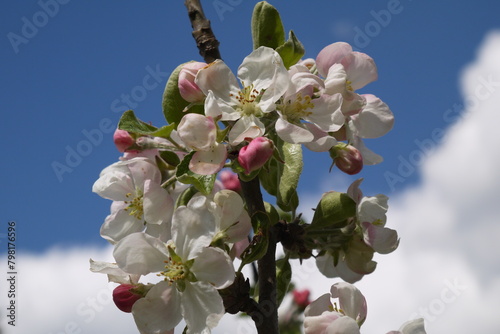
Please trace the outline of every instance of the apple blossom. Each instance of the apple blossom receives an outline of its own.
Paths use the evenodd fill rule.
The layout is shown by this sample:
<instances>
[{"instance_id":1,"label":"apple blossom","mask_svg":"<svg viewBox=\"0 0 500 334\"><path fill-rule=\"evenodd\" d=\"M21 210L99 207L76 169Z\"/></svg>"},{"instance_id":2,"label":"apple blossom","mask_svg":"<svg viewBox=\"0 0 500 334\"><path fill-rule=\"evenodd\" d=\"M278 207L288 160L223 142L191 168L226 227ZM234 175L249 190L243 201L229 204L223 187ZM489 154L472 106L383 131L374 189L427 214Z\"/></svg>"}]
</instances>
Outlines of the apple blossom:
<instances>
[{"instance_id":1,"label":"apple blossom","mask_svg":"<svg viewBox=\"0 0 500 334\"><path fill-rule=\"evenodd\" d=\"M141 232L128 235L116 244L113 254L118 265L123 271L133 274L145 275L151 272L158 272L163 280L150 289L146 296L134 303L132 310L135 321L141 333L159 333L172 329L184 318L188 327L187 333L199 333L215 326L224 313L224 308L221 298L216 289L229 286L234 279L235 274L231 259L225 252L218 248L209 247L211 241L210 232L215 230L215 220L212 214L198 205L194 205L190 207L181 206L175 211L172 221L172 240L167 243Z\"/></svg>"},{"instance_id":2,"label":"apple blossom","mask_svg":"<svg viewBox=\"0 0 500 334\"><path fill-rule=\"evenodd\" d=\"M192 157L188 167L192 172L203 175L208 175L216 173L222 169L227 158L227 151L224 145L217 142L217 128L212 118L197 114L191 113L185 115L181 120L177 128L178 134L186 146L196 151Z\"/></svg>"},{"instance_id":3,"label":"apple blossom","mask_svg":"<svg viewBox=\"0 0 500 334\"><path fill-rule=\"evenodd\" d=\"M265 126L259 118L275 110L275 104L287 90L289 83L288 73L279 54L271 48L262 46L256 49L244 59L238 70L238 76L243 86L239 88L237 80L227 65L221 60L216 60L198 72L195 82L207 97L205 101L205 114L214 118L220 117L221 121L236 121L229 132L229 143L236 146L246 138L255 138L265 134Z\"/></svg>"},{"instance_id":4,"label":"apple blossom","mask_svg":"<svg viewBox=\"0 0 500 334\"><path fill-rule=\"evenodd\" d=\"M323 81L315 75L309 72L308 68L302 65L295 65L289 70L290 82L288 89L283 98L283 102L277 105L277 110L280 117L276 122L276 132L280 138L289 143L305 143L313 141L315 138L314 131L307 126L308 122L326 132L333 132L339 130L344 123L344 117L341 111L342 99L341 94L322 95L318 97L313 95L316 91L324 89Z\"/></svg>"},{"instance_id":5,"label":"apple blossom","mask_svg":"<svg viewBox=\"0 0 500 334\"><path fill-rule=\"evenodd\" d=\"M273 141L265 137L258 137L251 140L249 144L241 148L238 157L238 161L240 165L244 168L246 174L250 174L251 172L256 170L260 168L272 157L274 150L274 146Z\"/></svg>"},{"instance_id":6,"label":"apple blossom","mask_svg":"<svg viewBox=\"0 0 500 334\"><path fill-rule=\"evenodd\" d=\"M348 334L360 334L359 328L363 323L366 317L367 311L366 300L359 290L353 285L343 282L339 282L331 286L330 294L323 295L308 305L304 312L305 317L304 322L304 326L305 334L322 334L320 333L331 334L339 333ZM339 298L339 305L331 303L330 298Z\"/></svg>"},{"instance_id":7,"label":"apple blossom","mask_svg":"<svg viewBox=\"0 0 500 334\"><path fill-rule=\"evenodd\" d=\"M160 186L161 173L151 160L144 158L134 158L130 160L116 162L102 171L99 178L94 184L92 190L102 197L114 201L111 207L111 213L106 219L101 228L101 235L111 243L115 243L128 234L141 231L149 224L164 226L165 236L168 240L170 229L170 221L173 209L173 200L165 189Z\"/></svg>"},{"instance_id":8,"label":"apple blossom","mask_svg":"<svg viewBox=\"0 0 500 334\"><path fill-rule=\"evenodd\" d=\"M184 100L192 103L197 102L201 102L204 100L205 96L201 90L195 82L196 75L200 69L208 65L203 62L189 62L184 65L179 73L178 82L178 86L180 94Z\"/></svg>"}]
</instances>

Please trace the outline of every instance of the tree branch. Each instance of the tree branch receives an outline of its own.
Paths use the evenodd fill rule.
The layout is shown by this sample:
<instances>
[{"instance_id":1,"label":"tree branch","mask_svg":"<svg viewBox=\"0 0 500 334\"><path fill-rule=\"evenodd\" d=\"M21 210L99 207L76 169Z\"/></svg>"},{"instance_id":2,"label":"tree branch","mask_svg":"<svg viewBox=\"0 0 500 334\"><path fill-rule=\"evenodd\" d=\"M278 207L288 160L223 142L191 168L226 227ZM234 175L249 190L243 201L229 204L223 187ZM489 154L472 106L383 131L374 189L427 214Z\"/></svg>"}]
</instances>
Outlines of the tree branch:
<instances>
[{"instance_id":1,"label":"tree branch","mask_svg":"<svg viewBox=\"0 0 500 334\"><path fill-rule=\"evenodd\" d=\"M268 243L268 247L266 253L258 262L259 307L260 315L252 314L254 320L259 334L275 334L279 333L276 297L276 261L275 257L276 247L276 240L275 229L269 226L267 233L269 238ZM246 182L240 179L243 195L247 204L248 212L250 216L257 212L266 212L260 189L260 183L258 177L256 177L250 181Z\"/></svg>"},{"instance_id":2,"label":"tree branch","mask_svg":"<svg viewBox=\"0 0 500 334\"><path fill-rule=\"evenodd\" d=\"M256 325L259 334L279 334L276 298L276 265L275 261L276 243L275 229L268 226L266 233L269 238L267 252L258 262L259 303L253 302L246 303L247 312L251 315ZM217 59L221 59L220 53L218 48L219 44L213 33L210 25L210 21L206 19L201 4L199 0L186 0L185 3L193 30L192 34L195 40L201 56L203 57L206 63L210 63ZM250 216L257 212L266 212L260 188L260 183L258 177L252 180L247 182L240 180L245 200L248 208L248 212Z\"/></svg>"},{"instance_id":3,"label":"tree branch","mask_svg":"<svg viewBox=\"0 0 500 334\"><path fill-rule=\"evenodd\" d=\"M193 30L192 34L196 42L200 54L204 59L206 63L210 63L217 59L221 59L220 53L218 48L220 43L216 38L211 28L210 21L206 18L199 0L186 0L185 3Z\"/></svg>"}]
</instances>

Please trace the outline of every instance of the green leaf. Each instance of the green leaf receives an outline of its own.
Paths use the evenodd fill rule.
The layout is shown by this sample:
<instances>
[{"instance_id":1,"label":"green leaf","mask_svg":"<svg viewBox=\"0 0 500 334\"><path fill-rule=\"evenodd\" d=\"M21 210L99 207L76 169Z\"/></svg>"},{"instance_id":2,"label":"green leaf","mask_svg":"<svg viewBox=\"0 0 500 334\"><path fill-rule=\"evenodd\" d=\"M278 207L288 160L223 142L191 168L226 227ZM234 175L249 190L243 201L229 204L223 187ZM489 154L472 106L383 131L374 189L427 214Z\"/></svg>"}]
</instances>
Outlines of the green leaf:
<instances>
[{"instance_id":1,"label":"green leaf","mask_svg":"<svg viewBox=\"0 0 500 334\"><path fill-rule=\"evenodd\" d=\"M178 80L179 74L182 68L186 63L180 65L173 71L168 80L164 90L162 103L163 113L165 118L169 124L176 123L174 124L179 124L180 121L185 114L184 109L190 105L190 103L184 100L180 94L178 86ZM202 114L204 113L204 109L203 105L193 105L188 111L197 113Z\"/></svg>"},{"instance_id":2,"label":"green leaf","mask_svg":"<svg viewBox=\"0 0 500 334\"><path fill-rule=\"evenodd\" d=\"M282 300L289 290L292 274L292 270L289 262L287 258L283 258L276 261L276 287L277 297L276 295L277 306L281 305Z\"/></svg>"},{"instance_id":3,"label":"green leaf","mask_svg":"<svg viewBox=\"0 0 500 334\"><path fill-rule=\"evenodd\" d=\"M283 60L284 65L287 69L291 66L296 64L303 56L305 53L305 49L303 45L296 37L293 31L290 31L288 40L283 44L279 46L276 50L280 55Z\"/></svg>"},{"instance_id":4,"label":"green leaf","mask_svg":"<svg viewBox=\"0 0 500 334\"><path fill-rule=\"evenodd\" d=\"M323 195L315 211L311 225L313 227L342 227L345 223L345 219L356 216L356 203L345 193L332 191L324 194Z\"/></svg>"},{"instance_id":5,"label":"green leaf","mask_svg":"<svg viewBox=\"0 0 500 334\"><path fill-rule=\"evenodd\" d=\"M129 132L144 135L148 135L159 130L155 127L138 119L132 110L129 110L124 112L118 124L118 128Z\"/></svg>"},{"instance_id":6,"label":"green leaf","mask_svg":"<svg viewBox=\"0 0 500 334\"><path fill-rule=\"evenodd\" d=\"M274 159L270 159L264 166L264 167L260 169L259 175L259 179L262 185L266 192L273 196L277 196L278 190L279 178L281 174L281 171L283 163L279 162Z\"/></svg>"},{"instance_id":7,"label":"green leaf","mask_svg":"<svg viewBox=\"0 0 500 334\"><path fill-rule=\"evenodd\" d=\"M258 260L266 254L268 246L269 240L266 230L259 229L253 238L249 245L242 253L240 257L241 259L241 263L238 272L242 269L245 265Z\"/></svg>"},{"instance_id":8,"label":"green leaf","mask_svg":"<svg viewBox=\"0 0 500 334\"><path fill-rule=\"evenodd\" d=\"M129 110L124 113L120 119L118 126L121 129L135 134L142 135L146 135L158 137L169 138L171 133L175 128L175 124L171 124L160 128L159 129L147 123L142 121L137 118L132 110Z\"/></svg>"},{"instance_id":9,"label":"green leaf","mask_svg":"<svg viewBox=\"0 0 500 334\"><path fill-rule=\"evenodd\" d=\"M256 4L253 12L251 26L252 30L253 46L256 49L261 46L266 46L275 49L285 42L285 34L283 25L279 13L276 8L265 1L263 1Z\"/></svg>"},{"instance_id":10,"label":"green leaf","mask_svg":"<svg viewBox=\"0 0 500 334\"><path fill-rule=\"evenodd\" d=\"M195 152L193 151L184 157L184 158L181 162L177 167L176 176L179 182L187 184L191 184L199 191L205 195L208 195L212 192L216 178L216 174L208 175L202 175L194 173L189 169L189 163L191 159Z\"/></svg>"},{"instance_id":11,"label":"green leaf","mask_svg":"<svg viewBox=\"0 0 500 334\"><path fill-rule=\"evenodd\" d=\"M292 144L285 142L282 146L282 155L284 159L284 164L278 186L277 201L279 207L286 211L293 211L297 208L298 204L297 187L303 167L302 149L300 144Z\"/></svg>"},{"instance_id":12,"label":"green leaf","mask_svg":"<svg viewBox=\"0 0 500 334\"><path fill-rule=\"evenodd\" d=\"M180 161L180 160L177 154L171 151L160 151L160 156L165 162L171 166L175 166L179 165Z\"/></svg>"},{"instance_id":13,"label":"green leaf","mask_svg":"<svg viewBox=\"0 0 500 334\"><path fill-rule=\"evenodd\" d=\"M180 206L186 206L189 201L198 191L194 186L191 186L186 189L178 196L176 200L175 207L176 208Z\"/></svg>"}]
</instances>

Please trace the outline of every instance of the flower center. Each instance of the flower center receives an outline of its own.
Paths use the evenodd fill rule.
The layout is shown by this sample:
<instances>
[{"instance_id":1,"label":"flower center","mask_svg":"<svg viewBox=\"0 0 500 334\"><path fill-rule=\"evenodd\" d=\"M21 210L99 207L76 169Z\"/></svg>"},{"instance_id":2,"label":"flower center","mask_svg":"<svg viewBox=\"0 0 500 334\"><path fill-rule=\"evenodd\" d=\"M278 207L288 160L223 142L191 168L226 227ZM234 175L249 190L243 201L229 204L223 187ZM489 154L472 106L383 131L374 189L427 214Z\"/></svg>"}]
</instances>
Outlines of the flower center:
<instances>
[{"instance_id":1,"label":"flower center","mask_svg":"<svg viewBox=\"0 0 500 334\"><path fill-rule=\"evenodd\" d=\"M257 104L260 99L260 94L257 90L253 88L253 84L249 86L245 86L242 90L241 89L235 97L239 104L238 108L242 116L255 115L259 117L261 116L261 111ZM231 93L230 96L234 96Z\"/></svg>"},{"instance_id":2,"label":"flower center","mask_svg":"<svg viewBox=\"0 0 500 334\"><path fill-rule=\"evenodd\" d=\"M311 101L311 97L307 94L304 98L300 92L296 96L295 100L289 100L285 105L282 111L286 118L290 123L299 123L301 118L302 119L312 114L312 112L307 109L313 109L314 105Z\"/></svg>"},{"instance_id":3,"label":"flower center","mask_svg":"<svg viewBox=\"0 0 500 334\"><path fill-rule=\"evenodd\" d=\"M130 216L131 215L140 220L142 220L143 214L143 195L142 191L138 190L135 197L130 200L124 202L129 205L125 209L125 211L128 211ZM125 197L130 198L133 196L132 193L127 193Z\"/></svg>"},{"instance_id":4,"label":"flower center","mask_svg":"<svg viewBox=\"0 0 500 334\"><path fill-rule=\"evenodd\" d=\"M158 276L162 276L166 277L164 279L172 283L176 281L185 279L186 277L187 271L182 262L178 262L171 257L170 256L168 261L164 261L165 263L165 271L159 273Z\"/></svg>"}]
</instances>

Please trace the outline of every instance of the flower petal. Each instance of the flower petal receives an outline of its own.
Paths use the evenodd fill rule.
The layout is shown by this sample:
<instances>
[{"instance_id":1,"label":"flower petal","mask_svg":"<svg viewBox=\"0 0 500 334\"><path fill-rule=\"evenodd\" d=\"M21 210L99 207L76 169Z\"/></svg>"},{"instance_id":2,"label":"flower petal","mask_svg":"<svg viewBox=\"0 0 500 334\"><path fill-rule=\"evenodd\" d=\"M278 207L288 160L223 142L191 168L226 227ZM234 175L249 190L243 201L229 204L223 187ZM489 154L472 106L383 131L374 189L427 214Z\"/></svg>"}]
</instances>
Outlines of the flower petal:
<instances>
[{"instance_id":1,"label":"flower petal","mask_svg":"<svg viewBox=\"0 0 500 334\"><path fill-rule=\"evenodd\" d=\"M173 329L182 319L181 310L179 306L181 303L181 297L174 285L169 285L169 282L163 281L152 287L145 297L138 300L133 304L132 311L135 322L139 330L143 334L153 334L174 333L169 331Z\"/></svg>"},{"instance_id":2,"label":"flower petal","mask_svg":"<svg viewBox=\"0 0 500 334\"><path fill-rule=\"evenodd\" d=\"M357 90L363 87L367 84L374 81L378 78L377 68L374 61L371 57L364 53L356 52L352 52L342 60L342 64L343 64L345 68L347 73L348 79L351 83L352 89Z\"/></svg>"},{"instance_id":3,"label":"flower petal","mask_svg":"<svg viewBox=\"0 0 500 334\"><path fill-rule=\"evenodd\" d=\"M233 126L228 135L230 144L234 146L238 145L246 139L244 138L251 138L253 139L264 135L265 129L264 125L258 118L253 115L248 115L240 118Z\"/></svg>"},{"instance_id":4,"label":"flower petal","mask_svg":"<svg viewBox=\"0 0 500 334\"><path fill-rule=\"evenodd\" d=\"M176 247L176 253L184 260L189 260L196 257L204 248L208 246L215 231L215 219L213 215L208 209L207 197L203 196L196 196L191 199L187 206L180 206L175 211L172 220L172 238Z\"/></svg>"},{"instance_id":5,"label":"flower petal","mask_svg":"<svg viewBox=\"0 0 500 334\"><path fill-rule=\"evenodd\" d=\"M336 312L325 311L320 315L313 316L309 316L305 317L304 322L304 330L305 334L329 334L326 330L331 324L344 316L340 313Z\"/></svg>"},{"instance_id":6,"label":"flower petal","mask_svg":"<svg viewBox=\"0 0 500 334\"><path fill-rule=\"evenodd\" d=\"M224 314L225 310L223 304L222 299L216 289L210 284L202 282L198 282L191 284L186 284L186 289L182 292L181 307L182 313L187 325L187 334L209 333L209 330L215 327Z\"/></svg>"},{"instance_id":7,"label":"flower petal","mask_svg":"<svg viewBox=\"0 0 500 334\"><path fill-rule=\"evenodd\" d=\"M297 144L305 143L310 142L314 139L314 135L302 124L299 125L293 124L281 118L276 121L275 128L277 133L280 138L288 143Z\"/></svg>"},{"instance_id":8,"label":"flower petal","mask_svg":"<svg viewBox=\"0 0 500 334\"><path fill-rule=\"evenodd\" d=\"M227 156L227 152L226 148L224 144L219 144L215 143L212 147L205 151L197 151L192 157L189 163L189 169L194 173L202 175L209 175L214 174L221 170L226 162Z\"/></svg>"},{"instance_id":9,"label":"flower petal","mask_svg":"<svg viewBox=\"0 0 500 334\"><path fill-rule=\"evenodd\" d=\"M100 235L105 239L114 244L121 240L121 239L130 234L142 231L144 228L144 221L135 217L135 216L128 214L130 213L124 209L128 206L123 202L117 202L120 203L124 203L120 207L116 207L114 211L109 215L106 218L100 230Z\"/></svg>"},{"instance_id":10,"label":"flower petal","mask_svg":"<svg viewBox=\"0 0 500 334\"><path fill-rule=\"evenodd\" d=\"M113 255L119 267L127 273L145 275L152 272L159 272L163 270L165 265L164 261L168 259L169 255L164 243L158 239L141 232L137 232L129 235L120 240L115 246L113 253Z\"/></svg>"},{"instance_id":11,"label":"flower petal","mask_svg":"<svg viewBox=\"0 0 500 334\"><path fill-rule=\"evenodd\" d=\"M382 136L391 130L394 124L394 116L393 114L387 105L374 95L369 94L365 94L361 96L366 98L366 105L359 113L351 117L355 130L356 135L362 138L377 138Z\"/></svg>"},{"instance_id":12,"label":"flower petal","mask_svg":"<svg viewBox=\"0 0 500 334\"><path fill-rule=\"evenodd\" d=\"M396 231L385 227L374 225L368 222L362 223L363 231L363 235L365 243L371 247L377 252L381 254L387 254L393 252L397 248L399 244L399 240L398 235Z\"/></svg>"},{"instance_id":13,"label":"flower petal","mask_svg":"<svg viewBox=\"0 0 500 334\"><path fill-rule=\"evenodd\" d=\"M360 280L364 276L363 274L359 274L350 269L342 258L343 254L341 252L341 258L336 267L334 264L333 258L328 252L326 255L322 256L316 258L316 264L321 273L329 278L341 277L345 282L353 283Z\"/></svg>"},{"instance_id":14,"label":"flower petal","mask_svg":"<svg viewBox=\"0 0 500 334\"><path fill-rule=\"evenodd\" d=\"M328 326L326 330L326 334L360 334L360 332L358 324L352 318L345 316L344 317L340 317L334 321Z\"/></svg>"},{"instance_id":15,"label":"flower petal","mask_svg":"<svg viewBox=\"0 0 500 334\"><path fill-rule=\"evenodd\" d=\"M340 282L333 285L330 290L332 298L339 298L339 303L340 307L344 312L348 316L355 320L359 326L363 323L366 318L367 312L367 306L365 297L362 294L354 285L344 282Z\"/></svg>"},{"instance_id":16,"label":"flower petal","mask_svg":"<svg viewBox=\"0 0 500 334\"><path fill-rule=\"evenodd\" d=\"M326 311L330 311L333 306L331 302L331 295L327 293L321 296L309 304L304 311L304 314L306 317L311 316L316 316L320 315L324 312Z\"/></svg>"},{"instance_id":17,"label":"flower petal","mask_svg":"<svg viewBox=\"0 0 500 334\"><path fill-rule=\"evenodd\" d=\"M173 214L174 206L174 202L172 198L169 194L160 184L152 182L150 179L145 182L144 189L143 203L144 217L145 221L149 224L154 224L159 225L166 222L170 222Z\"/></svg>"},{"instance_id":18,"label":"flower petal","mask_svg":"<svg viewBox=\"0 0 500 334\"><path fill-rule=\"evenodd\" d=\"M197 256L191 269L191 270L199 281L208 282L218 289L222 289L231 285L235 277L235 272L231 258L225 252L218 248L206 247Z\"/></svg>"},{"instance_id":19,"label":"flower petal","mask_svg":"<svg viewBox=\"0 0 500 334\"><path fill-rule=\"evenodd\" d=\"M232 104L234 100L230 94L237 95L239 91L238 83L236 78L229 67L221 60L216 60L200 70L199 70L195 78L195 82L203 92L207 96L211 90L216 98L221 100L228 104Z\"/></svg>"},{"instance_id":20,"label":"flower petal","mask_svg":"<svg viewBox=\"0 0 500 334\"><path fill-rule=\"evenodd\" d=\"M348 43L342 42L337 42L327 46L320 51L317 56L316 60L316 64L318 71L321 76L326 77L331 66L342 61L346 56L352 53L352 47Z\"/></svg>"},{"instance_id":21,"label":"flower petal","mask_svg":"<svg viewBox=\"0 0 500 334\"><path fill-rule=\"evenodd\" d=\"M289 83L289 77L288 72L284 66L282 59L276 51L268 47L261 46L255 50L248 56L243 61L238 70L238 75L244 86L248 86L253 85L253 89L257 90L259 93L264 89L265 91L260 100L259 106L263 112L271 112L274 108L274 104L287 90Z\"/></svg>"},{"instance_id":22,"label":"flower petal","mask_svg":"<svg viewBox=\"0 0 500 334\"><path fill-rule=\"evenodd\" d=\"M213 119L199 114L191 113L185 115L181 120L177 128L178 134L186 145L194 150L200 150L204 151L209 150L216 140L217 131Z\"/></svg>"},{"instance_id":23,"label":"flower petal","mask_svg":"<svg viewBox=\"0 0 500 334\"><path fill-rule=\"evenodd\" d=\"M388 209L388 197L382 194L378 194L378 195L370 197L363 197L359 203L358 208L358 218L360 222L376 223L377 225L384 226L386 222L386 213Z\"/></svg>"},{"instance_id":24,"label":"flower petal","mask_svg":"<svg viewBox=\"0 0 500 334\"><path fill-rule=\"evenodd\" d=\"M328 95L324 94L319 98L312 100L314 107L312 110L310 115L304 117L305 120L313 123L323 130L329 132L334 132L338 130L343 126L345 122L345 118L343 113L341 109L342 103L342 94Z\"/></svg>"},{"instance_id":25,"label":"flower petal","mask_svg":"<svg viewBox=\"0 0 500 334\"><path fill-rule=\"evenodd\" d=\"M307 148L315 152L323 152L327 151L335 145L337 144L337 140L326 132L322 130L314 124L310 123L305 123L304 126L314 135L314 139L310 142L304 144Z\"/></svg>"}]
</instances>

